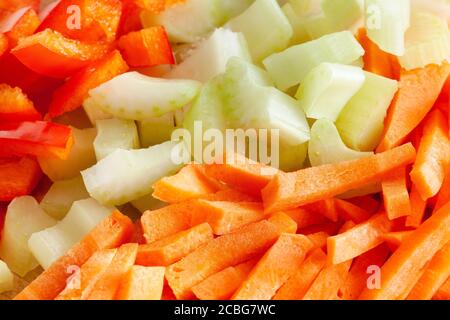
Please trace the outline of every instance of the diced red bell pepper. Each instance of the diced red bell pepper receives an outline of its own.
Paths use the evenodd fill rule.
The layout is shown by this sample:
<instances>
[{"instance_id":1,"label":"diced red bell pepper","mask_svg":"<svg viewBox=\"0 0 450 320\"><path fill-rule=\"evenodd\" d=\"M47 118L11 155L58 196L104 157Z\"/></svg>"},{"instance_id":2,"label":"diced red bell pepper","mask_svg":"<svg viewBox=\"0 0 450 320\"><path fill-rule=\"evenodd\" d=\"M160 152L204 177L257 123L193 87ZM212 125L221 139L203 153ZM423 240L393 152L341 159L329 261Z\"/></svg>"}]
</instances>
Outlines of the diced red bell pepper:
<instances>
[{"instance_id":1,"label":"diced red bell pepper","mask_svg":"<svg viewBox=\"0 0 450 320\"><path fill-rule=\"evenodd\" d=\"M65 78L72 75L77 71L88 65L89 63L102 57L109 51L110 45L103 43L87 43L66 38L57 32L47 29L40 33L21 39L18 46L11 51L22 63L35 72L48 76L58 78Z\"/></svg>"},{"instance_id":2,"label":"diced red bell pepper","mask_svg":"<svg viewBox=\"0 0 450 320\"><path fill-rule=\"evenodd\" d=\"M107 41L111 42L116 39L116 35L120 20L122 9L122 4L121 0L61 0L54 8L44 19L38 29L38 33L48 28L57 31L66 37L84 41ZM79 12L71 9L73 8L79 8Z\"/></svg>"},{"instance_id":3,"label":"diced red bell pepper","mask_svg":"<svg viewBox=\"0 0 450 320\"><path fill-rule=\"evenodd\" d=\"M133 67L148 67L166 64L174 64L175 62L173 54L166 32L162 26L153 27L133 32L123 36L119 39L118 46L128 64Z\"/></svg>"},{"instance_id":4,"label":"diced red bell pepper","mask_svg":"<svg viewBox=\"0 0 450 320\"><path fill-rule=\"evenodd\" d=\"M142 8L150 11L154 13L159 13L165 10L166 1L164 0L135 0L138 6Z\"/></svg>"},{"instance_id":5,"label":"diced red bell pepper","mask_svg":"<svg viewBox=\"0 0 450 320\"><path fill-rule=\"evenodd\" d=\"M5 35L0 33L0 58L7 52L9 45L8 39Z\"/></svg>"},{"instance_id":6,"label":"diced red bell pepper","mask_svg":"<svg viewBox=\"0 0 450 320\"><path fill-rule=\"evenodd\" d=\"M40 4L40 0L0 0L0 19L6 17L17 10L21 8L29 6L29 7L33 8L36 12L39 10Z\"/></svg>"},{"instance_id":7,"label":"diced red bell pepper","mask_svg":"<svg viewBox=\"0 0 450 320\"><path fill-rule=\"evenodd\" d=\"M142 29L142 25L141 21L140 16L142 9L138 6L134 0L123 0L123 4L122 15L120 21L117 35L119 37L133 31L137 31Z\"/></svg>"},{"instance_id":8,"label":"diced red bell pepper","mask_svg":"<svg viewBox=\"0 0 450 320\"><path fill-rule=\"evenodd\" d=\"M40 22L39 18L35 10L30 7L25 7L18 10L11 15L0 23L0 32L4 32L9 41L9 46L12 47L16 46L20 38L29 36L33 34L39 26Z\"/></svg>"},{"instance_id":9,"label":"diced red bell pepper","mask_svg":"<svg viewBox=\"0 0 450 320\"><path fill-rule=\"evenodd\" d=\"M20 88L13 88L6 84L0 84L0 122L10 122L29 121L40 120L42 115L34 108L33 102L29 100L27 96L24 94Z\"/></svg>"},{"instance_id":10,"label":"diced red bell pepper","mask_svg":"<svg viewBox=\"0 0 450 320\"><path fill-rule=\"evenodd\" d=\"M0 201L0 236L3 229L4 223L4 222L6 214L7 207L7 203L1 203Z\"/></svg>"},{"instance_id":11,"label":"diced red bell pepper","mask_svg":"<svg viewBox=\"0 0 450 320\"><path fill-rule=\"evenodd\" d=\"M38 121L33 122L7 123L0 124L0 156L5 157L31 155L43 157L56 157L62 159L66 159L73 144L72 129L69 127L50 122Z\"/></svg>"},{"instance_id":12,"label":"diced red bell pepper","mask_svg":"<svg viewBox=\"0 0 450 320\"><path fill-rule=\"evenodd\" d=\"M115 50L104 57L104 58L93 63L76 74L54 92L52 101L49 108L48 116L52 118L56 117L79 108L87 97L90 90L111 79L118 75L128 71L128 66L122 57L119 51Z\"/></svg>"},{"instance_id":13,"label":"diced red bell pepper","mask_svg":"<svg viewBox=\"0 0 450 320\"><path fill-rule=\"evenodd\" d=\"M34 158L24 157L22 158L0 159L0 201L11 201L16 197L26 195L32 192L42 176L42 172L37 161Z\"/></svg>"}]
</instances>

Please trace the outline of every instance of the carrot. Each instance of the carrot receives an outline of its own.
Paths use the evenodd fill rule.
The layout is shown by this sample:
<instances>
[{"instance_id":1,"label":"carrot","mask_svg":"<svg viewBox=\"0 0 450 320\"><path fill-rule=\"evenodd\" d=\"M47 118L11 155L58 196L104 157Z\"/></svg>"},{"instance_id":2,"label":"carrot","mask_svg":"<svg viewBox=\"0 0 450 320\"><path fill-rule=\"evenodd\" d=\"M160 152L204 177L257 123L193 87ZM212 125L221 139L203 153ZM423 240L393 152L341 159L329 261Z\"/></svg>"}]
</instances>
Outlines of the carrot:
<instances>
[{"instance_id":1,"label":"carrot","mask_svg":"<svg viewBox=\"0 0 450 320\"><path fill-rule=\"evenodd\" d=\"M164 279L165 267L153 267L133 266L122 280L119 291L117 295L117 300L161 300L164 284Z\"/></svg>"},{"instance_id":2,"label":"carrot","mask_svg":"<svg viewBox=\"0 0 450 320\"><path fill-rule=\"evenodd\" d=\"M313 243L315 248L321 248L325 250L326 250L327 243L327 239L331 236L327 233L322 231L321 232L313 233L308 235L308 239Z\"/></svg>"},{"instance_id":3,"label":"carrot","mask_svg":"<svg viewBox=\"0 0 450 320\"><path fill-rule=\"evenodd\" d=\"M111 262L105 270L100 278L93 285L91 292L86 296L86 300L113 300L116 296L121 284L121 281L132 267L135 261L138 248L138 244L123 244L118 250Z\"/></svg>"},{"instance_id":4,"label":"carrot","mask_svg":"<svg viewBox=\"0 0 450 320\"><path fill-rule=\"evenodd\" d=\"M330 221L322 215L311 212L303 208L298 208L296 209L288 210L284 211L284 213L291 217L297 224L297 227L300 229L306 228L312 226L319 225Z\"/></svg>"},{"instance_id":5,"label":"carrot","mask_svg":"<svg viewBox=\"0 0 450 320\"><path fill-rule=\"evenodd\" d=\"M164 177L153 185L154 190L153 197L168 203L176 203L192 199L199 198L203 196L217 192L219 189L218 183L205 176L201 166L194 164L189 164L181 169L177 174L169 177Z\"/></svg>"},{"instance_id":6,"label":"carrot","mask_svg":"<svg viewBox=\"0 0 450 320\"><path fill-rule=\"evenodd\" d=\"M202 196L201 199L212 201L220 201L241 202L256 202L260 200L256 199L261 197L260 196L256 197L257 198L250 196L249 195L238 191L231 188L226 188L224 189L219 191L213 194L210 194Z\"/></svg>"},{"instance_id":7,"label":"carrot","mask_svg":"<svg viewBox=\"0 0 450 320\"><path fill-rule=\"evenodd\" d=\"M312 283L323 268L326 264L326 255L320 248L316 248L318 249L313 250L306 259L300 266L293 276L290 277L278 291L274 297L273 296L273 300L298 300L302 299Z\"/></svg>"},{"instance_id":8,"label":"carrot","mask_svg":"<svg viewBox=\"0 0 450 320\"><path fill-rule=\"evenodd\" d=\"M222 300L229 299L233 294L237 290L258 261L254 259L233 267L229 267L209 277L192 288L195 296L201 300Z\"/></svg>"},{"instance_id":9,"label":"carrot","mask_svg":"<svg viewBox=\"0 0 450 320\"><path fill-rule=\"evenodd\" d=\"M367 195L366 196L362 196L353 198L347 201L361 208L371 214L378 212L380 205L380 203L371 196Z\"/></svg>"},{"instance_id":10,"label":"carrot","mask_svg":"<svg viewBox=\"0 0 450 320\"><path fill-rule=\"evenodd\" d=\"M248 159L237 153L228 152L225 156L221 164L217 164L205 165L205 171L208 176L223 182L242 192L258 197L260 197L261 190L266 186L277 172L277 170L273 168Z\"/></svg>"},{"instance_id":11,"label":"carrot","mask_svg":"<svg viewBox=\"0 0 450 320\"><path fill-rule=\"evenodd\" d=\"M281 173L275 176L272 180L262 191L263 201L267 212L274 212L294 208L318 201L321 199L328 199L348 191L383 179L393 170L403 167L413 162L415 158L415 150L411 144L407 144L400 147L387 151L383 153L351 161L343 162L304 169L293 173Z\"/></svg>"},{"instance_id":12,"label":"carrot","mask_svg":"<svg viewBox=\"0 0 450 320\"><path fill-rule=\"evenodd\" d=\"M136 264L144 266L167 266L176 262L214 238L212 230L208 223L203 223L185 231L182 231L174 235L149 244L139 246L138 252L136 260Z\"/></svg>"},{"instance_id":13,"label":"carrot","mask_svg":"<svg viewBox=\"0 0 450 320\"><path fill-rule=\"evenodd\" d=\"M392 252L395 252L405 240L407 237L411 235L413 231L399 231L397 232L389 232L382 235L383 240L385 241Z\"/></svg>"},{"instance_id":14,"label":"carrot","mask_svg":"<svg viewBox=\"0 0 450 320\"><path fill-rule=\"evenodd\" d=\"M276 241L280 234L278 227L267 221L263 221L249 225L243 228L234 233L219 237L207 243L178 262L170 266L166 272L166 278L175 295L179 299L186 299L195 297L194 296L191 288L210 276L230 266L236 265L249 260L263 253Z\"/></svg>"},{"instance_id":15,"label":"carrot","mask_svg":"<svg viewBox=\"0 0 450 320\"><path fill-rule=\"evenodd\" d=\"M434 208L434 212L435 212L441 208L447 203L450 202L450 166L448 166L447 171L447 173L443 183L440 191L438 195L437 194L437 199L436 204Z\"/></svg>"},{"instance_id":16,"label":"carrot","mask_svg":"<svg viewBox=\"0 0 450 320\"><path fill-rule=\"evenodd\" d=\"M387 215L390 220L394 220L401 217L411 215L411 205L409 196L406 184L406 168L401 168L393 173L382 182L382 186L384 205Z\"/></svg>"},{"instance_id":17,"label":"carrot","mask_svg":"<svg viewBox=\"0 0 450 320\"><path fill-rule=\"evenodd\" d=\"M450 64L444 62L441 66L433 65L429 65L424 68L401 72L398 92L388 111L388 115L386 119L384 135L377 151L382 152L393 148L402 144L407 137L420 123L431 109L436 101L450 72Z\"/></svg>"},{"instance_id":18,"label":"carrot","mask_svg":"<svg viewBox=\"0 0 450 320\"><path fill-rule=\"evenodd\" d=\"M427 220L416 230L411 235L393 254L383 266L381 272L382 285L380 289L374 290L365 289L359 298L365 300L374 299L380 299L384 300L397 298L405 292L414 282L415 278L428 261L450 240L450 234L448 231L450 227L450 202Z\"/></svg>"},{"instance_id":19,"label":"carrot","mask_svg":"<svg viewBox=\"0 0 450 320\"><path fill-rule=\"evenodd\" d=\"M427 205L427 201L423 200L416 187L413 185L410 193L411 213L406 219L405 224L406 227L411 227L416 228L420 226L424 217Z\"/></svg>"},{"instance_id":20,"label":"carrot","mask_svg":"<svg viewBox=\"0 0 450 320\"><path fill-rule=\"evenodd\" d=\"M417 158L410 175L413 182L419 193L424 200L428 199L436 195L441 188L445 177L445 171L450 162L450 140L448 137L448 126L441 111L437 110L430 114L425 124L424 132L417 155Z\"/></svg>"},{"instance_id":21,"label":"carrot","mask_svg":"<svg viewBox=\"0 0 450 320\"><path fill-rule=\"evenodd\" d=\"M288 215L282 212L281 212L273 214L271 217L269 217L268 221L277 226L281 233L288 233L295 234L297 230L297 223Z\"/></svg>"},{"instance_id":22,"label":"carrot","mask_svg":"<svg viewBox=\"0 0 450 320\"><path fill-rule=\"evenodd\" d=\"M65 288L67 279L70 275L67 269L71 266L81 266L96 252L100 250L118 247L130 238L133 230L133 225L130 219L119 212L115 211L101 222L87 235L79 242L72 247L65 255L60 258L32 282L21 292L13 299L20 300L48 300L53 299Z\"/></svg>"},{"instance_id":23,"label":"carrot","mask_svg":"<svg viewBox=\"0 0 450 320\"><path fill-rule=\"evenodd\" d=\"M309 235L321 232L324 232L330 235L334 235L337 234L339 229L342 225L342 223L341 223L328 222L323 224L311 226L306 228L300 229L296 232L299 234Z\"/></svg>"},{"instance_id":24,"label":"carrot","mask_svg":"<svg viewBox=\"0 0 450 320\"><path fill-rule=\"evenodd\" d=\"M353 204L350 202L339 199L335 199L335 204L336 210L339 216L340 217L346 220L350 220L356 223L361 223L369 219L371 215L370 213L358 206Z\"/></svg>"},{"instance_id":25,"label":"carrot","mask_svg":"<svg viewBox=\"0 0 450 320\"><path fill-rule=\"evenodd\" d=\"M135 221L134 226L134 230L132 236L130 240L131 243L136 243L141 244L145 243L145 239L143 230L142 225L140 219L139 219Z\"/></svg>"},{"instance_id":26,"label":"carrot","mask_svg":"<svg viewBox=\"0 0 450 320\"><path fill-rule=\"evenodd\" d=\"M347 278L345 282L339 291L339 296L345 300L354 300L358 298L361 293L367 286L371 271L370 267L381 267L387 259L390 253L388 248L386 245L382 244L356 258L352 265Z\"/></svg>"},{"instance_id":27,"label":"carrot","mask_svg":"<svg viewBox=\"0 0 450 320\"><path fill-rule=\"evenodd\" d=\"M320 200L320 201L305 205L303 208L313 213L318 215L322 215L328 219L334 222L338 221L339 217L338 218L338 213L335 206L335 200L333 199L326 199L324 200Z\"/></svg>"},{"instance_id":28,"label":"carrot","mask_svg":"<svg viewBox=\"0 0 450 320\"><path fill-rule=\"evenodd\" d=\"M256 265L246 280L242 284L232 297L233 300L270 300L276 293L279 288L293 275L303 262L308 252L313 246L312 242L306 237L302 235L282 234L277 241L266 253Z\"/></svg>"},{"instance_id":29,"label":"carrot","mask_svg":"<svg viewBox=\"0 0 450 320\"><path fill-rule=\"evenodd\" d=\"M329 262L333 264L338 264L352 259L380 245L383 241L382 235L387 232L389 232L392 227L392 223L388 219L385 213L378 213L366 222L355 226L355 227L348 231L332 237L328 238L327 243L327 249Z\"/></svg>"},{"instance_id":30,"label":"carrot","mask_svg":"<svg viewBox=\"0 0 450 320\"><path fill-rule=\"evenodd\" d=\"M439 288L438 292L434 295L433 300L450 300L450 278L448 278L444 284Z\"/></svg>"}]
</instances>

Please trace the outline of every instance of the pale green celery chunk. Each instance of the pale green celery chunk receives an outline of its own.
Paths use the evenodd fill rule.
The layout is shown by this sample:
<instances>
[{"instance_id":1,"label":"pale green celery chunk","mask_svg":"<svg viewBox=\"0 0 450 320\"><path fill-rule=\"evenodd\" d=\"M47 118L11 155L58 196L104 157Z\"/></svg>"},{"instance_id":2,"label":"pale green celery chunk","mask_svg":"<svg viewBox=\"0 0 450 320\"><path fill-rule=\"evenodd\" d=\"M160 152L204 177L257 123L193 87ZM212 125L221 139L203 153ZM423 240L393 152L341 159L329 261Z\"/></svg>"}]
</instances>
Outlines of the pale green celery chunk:
<instances>
[{"instance_id":1,"label":"pale green celery chunk","mask_svg":"<svg viewBox=\"0 0 450 320\"><path fill-rule=\"evenodd\" d=\"M291 25L293 30L293 34L289 44L292 45L303 43L311 40L310 36L305 25L307 20L302 16L298 15L295 11L293 7L290 3L287 3L281 8L288 19Z\"/></svg>"},{"instance_id":2,"label":"pale green celery chunk","mask_svg":"<svg viewBox=\"0 0 450 320\"><path fill-rule=\"evenodd\" d=\"M115 117L112 114L105 111L97 104L96 103L92 98L88 97L83 103L83 108L90 121L93 126L95 126L97 120L111 119Z\"/></svg>"},{"instance_id":3,"label":"pale green celery chunk","mask_svg":"<svg viewBox=\"0 0 450 320\"><path fill-rule=\"evenodd\" d=\"M0 294L4 292L12 290L14 285L14 276L13 274L8 267L6 263L0 260Z\"/></svg>"},{"instance_id":4,"label":"pale green celery chunk","mask_svg":"<svg viewBox=\"0 0 450 320\"><path fill-rule=\"evenodd\" d=\"M97 135L94 141L94 148L97 160L101 160L108 155L118 149L123 149L127 150L139 148L139 139L137 129L135 122L131 120L111 119L105 120L98 120L96 124L97 130Z\"/></svg>"},{"instance_id":5,"label":"pale green celery chunk","mask_svg":"<svg viewBox=\"0 0 450 320\"><path fill-rule=\"evenodd\" d=\"M170 140L172 132L176 129L174 118L174 113L169 113L160 117L148 119L143 121L137 121L141 147L146 148L155 145L160 144L166 141Z\"/></svg>"}]
</instances>

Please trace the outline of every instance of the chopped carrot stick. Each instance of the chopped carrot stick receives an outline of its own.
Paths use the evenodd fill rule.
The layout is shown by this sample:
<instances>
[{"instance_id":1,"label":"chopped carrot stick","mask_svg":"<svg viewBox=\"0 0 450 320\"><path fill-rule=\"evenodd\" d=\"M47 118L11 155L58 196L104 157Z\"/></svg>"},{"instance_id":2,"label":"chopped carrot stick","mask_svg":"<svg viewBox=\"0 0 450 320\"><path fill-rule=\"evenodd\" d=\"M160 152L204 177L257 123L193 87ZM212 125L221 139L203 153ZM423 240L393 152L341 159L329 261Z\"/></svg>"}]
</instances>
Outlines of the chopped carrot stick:
<instances>
[{"instance_id":1,"label":"chopped carrot stick","mask_svg":"<svg viewBox=\"0 0 450 320\"><path fill-rule=\"evenodd\" d=\"M344 219L346 220L350 220L356 223L361 223L369 219L371 215L370 213L358 206L353 204L350 202L339 199L335 199L335 204L336 210L339 216Z\"/></svg>"},{"instance_id":2,"label":"chopped carrot stick","mask_svg":"<svg viewBox=\"0 0 450 320\"><path fill-rule=\"evenodd\" d=\"M307 210L303 208L298 208L296 209L288 210L284 212L289 216L297 223L297 227L300 229L306 228L312 226L319 225L330 221L322 215Z\"/></svg>"},{"instance_id":3,"label":"chopped carrot stick","mask_svg":"<svg viewBox=\"0 0 450 320\"><path fill-rule=\"evenodd\" d=\"M330 235L334 235L338 233L338 231L342 225L342 223L327 222L327 223L316 225L301 229L298 230L297 233L302 234L308 235L317 233L322 232L324 232Z\"/></svg>"},{"instance_id":4,"label":"chopped carrot stick","mask_svg":"<svg viewBox=\"0 0 450 320\"><path fill-rule=\"evenodd\" d=\"M437 194L437 199L436 204L434 208L434 212L435 212L441 208L447 203L450 202L450 165L447 169L447 173L443 183L440 191L438 195Z\"/></svg>"},{"instance_id":5,"label":"chopped carrot stick","mask_svg":"<svg viewBox=\"0 0 450 320\"><path fill-rule=\"evenodd\" d=\"M330 236L329 234L323 231L319 231L321 232L313 233L308 235L308 239L313 243L315 249L316 248L320 248L324 250L326 250L327 244L327 240Z\"/></svg>"},{"instance_id":6,"label":"chopped carrot stick","mask_svg":"<svg viewBox=\"0 0 450 320\"><path fill-rule=\"evenodd\" d=\"M164 279L165 267L153 267L133 266L128 272L122 281L116 298L119 300L161 300L164 284Z\"/></svg>"},{"instance_id":7,"label":"chopped carrot stick","mask_svg":"<svg viewBox=\"0 0 450 320\"><path fill-rule=\"evenodd\" d=\"M330 220L334 222L337 222L339 218L338 213L335 206L335 200L333 199L325 199L327 200L322 200L304 206L305 209L313 213L318 215L322 215Z\"/></svg>"},{"instance_id":8,"label":"chopped carrot stick","mask_svg":"<svg viewBox=\"0 0 450 320\"><path fill-rule=\"evenodd\" d=\"M384 241L382 237L383 234L390 231L392 227L392 223L390 222L385 213L378 213L366 222L355 226L355 227L348 231L332 237L328 238L327 243L327 249L329 262L333 264L338 264L352 259L378 246Z\"/></svg>"},{"instance_id":9,"label":"chopped carrot stick","mask_svg":"<svg viewBox=\"0 0 450 320\"><path fill-rule=\"evenodd\" d=\"M366 196L362 196L353 198L348 200L351 203L361 208L371 214L378 212L380 205L380 203L371 196L367 195Z\"/></svg>"},{"instance_id":10,"label":"chopped carrot stick","mask_svg":"<svg viewBox=\"0 0 450 320\"><path fill-rule=\"evenodd\" d=\"M429 65L424 68L401 72L399 86L399 90L390 107L387 116L384 135L377 151L382 152L393 148L402 144L407 137L420 123L431 109L436 101L450 72L450 64L444 62L441 66L433 65Z\"/></svg>"},{"instance_id":11,"label":"chopped carrot stick","mask_svg":"<svg viewBox=\"0 0 450 320\"><path fill-rule=\"evenodd\" d=\"M302 299L305 294L314 280L322 269L326 264L327 256L320 248L316 248L318 249L313 250L306 259L300 266L293 276L289 278L279 290L273 298L273 300L298 300Z\"/></svg>"},{"instance_id":12,"label":"chopped carrot stick","mask_svg":"<svg viewBox=\"0 0 450 320\"><path fill-rule=\"evenodd\" d=\"M409 295L415 286L419 281L419 280L424 274L428 267L430 263L430 261L428 261L418 272L414 274L405 290L404 290L402 294L401 294L395 299L398 300L406 300Z\"/></svg>"},{"instance_id":13,"label":"chopped carrot stick","mask_svg":"<svg viewBox=\"0 0 450 320\"><path fill-rule=\"evenodd\" d=\"M213 194L204 195L201 199L212 201L220 201L241 202L256 202L261 200L256 199L261 197L260 196L256 198L249 195L238 191L231 188L226 188L224 189L219 191Z\"/></svg>"},{"instance_id":14,"label":"chopped carrot stick","mask_svg":"<svg viewBox=\"0 0 450 320\"><path fill-rule=\"evenodd\" d=\"M133 231L133 224L130 219L119 212L115 211L101 222L87 235L79 242L72 247L65 255L60 258L32 282L20 293L14 298L17 300L48 300L53 299L65 288L67 279L70 275L67 269L71 266L81 266L96 252L100 250L118 247L123 243L129 240Z\"/></svg>"},{"instance_id":15,"label":"chopped carrot stick","mask_svg":"<svg viewBox=\"0 0 450 320\"><path fill-rule=\"evenodd\" d=\"M345 192L384 179L391 171L405 166L413 162L415 158L415 150L411 144L407 144L400 147L375 155L350 161L326 165L304 169L293 173L281 173L275 176L272 180L262 191L265 208L267 212L274 212L282 210L291 209L321 200L331 198Z\"/></svg>"},{"instance_id":16,"label":"chopped carrot stick","mask_svg":"<svg viewBox=\"0 0 450 320\"><path fill-rule=\"evenodd\" d=\"M130 241L132 243L144 244L146 242L142 226L140 219L139 219L135 221L134 226L134 230L131 238Z\"/></svg>"},{"instance_id":17,"label":"chopped carrot stick","mask_svg":"<svg viewBox=\"0 0 450 320\"><path fill-rule=\"evenodd\" d=\"M382 186L384 203L385 210L387 215L390 220L394 220L401 217L411 215L411 205L409 196L406 184L406 168L401 168L393 173L382 182Z\"/></svg>"},{"instance_id":18,"label":"chopped carrot stick","mask_svg":"<svg viewBox=\"0 0 450 320\"><path fill-rule=\"evenodd\" d=\"M444 284L439 288L438 292L434 295L433 300L450 300L450 278L448 278Z\"/></svg>"},{"instance_id":19,"label":"chopped carrot stick","mask_svg":"<svg viewBox=\"0 0 450 320\"><path fill-rule=\"evenodd\" d=\"M282 212L280 212L272 215L268 220L268 221L277 226L281 233L288 233L295 234L297 230L297 223L288 215Z\"/></svg>"},{"instance_id":20,"label":"chopped carrot stick","mask_svg":"<svg viewBox=\"0 0 450 320\"><path fill-rule=\"evenodd\" d=\"M450 203L447 204L422 224L393 254L383 266L381 272L381 276L382 284L380 289L372 290L365 289L359 298L363 300L378 299L386 300L389 299L395 299L406 292L404 291L410 287L421 270L432 258L450 239L450 209Z\"/></svg>"},{"instance_id":21,"label":"chopped carrot stick","mask_svg":"<svg viewBox=\"0 0 450 320\"><path fill-rule=\"evenodd\" d=\"M426 211L427 203L427 201L422 199L421 195L419 193L414 185L413 184L410 194L411 209L411 213L412 214L407 217L405 222L405 226L408 227L418 228L421 224Z\"/></svg>"},{"instance_id":22,"label":"chopped carrot stick","mask_svg":"<svg viewBox=\"0 0 450 320\"><path fill-rule=\"evenodd\" d=\"M413 231L400 231L396 232L389 232L382 235L382 237L387 244L389 248L392 252L395 252L405 240L407 237L411 235Z\"/></svg>"},{"instance_id":23,"label":"chopped carrot stick","mask_svg":"<svg viewBox=\"0 0 450 320\"><path fill-rule=\"evenodd\" d=\"M246 280L242 284L232 297L233 300L270 300L275 295L277 291L296 271L300 267L308 252L313 246L312 242L306 237L302 235L282 234L277 241L266 253L256 265Z\"/></svg>"},{"instance_id":24,"label":"chopped carrot stick","mask_svg":"<svg viewBox=\"0 0 450 320\"><path fill-rule=\"evenodd\" d=\"M212 229L208 223L203 223L185 231L182 231L176 234L150 244L142 245L139 248L136 260L136 264L144 266L167 266L176 262L214 238Z\"/></svg>"},{"instance_id":25,"label":"chopped carrot stick","mask_svg":"<svg viewBox=\"0 0 450 320\"><path fill-rule=\"evenodd\" d=\"M424 201L436 195L441 188L445 177L445 172L447 167L450 163L450 140L448 137L448 126L441 111L436 110L431 113L425 124L424 132L417 155L416 161L411 172L411 178L414 185Z\"/></svg>"},{"instance_id":26,"label":"chopped carrot stick","mask_svg":"<svg viewBox=\"0 0 450 320\"><path fill-rule=\"evenodd\" d=\"M191 288L210 276L230 266L236 265L249 260L265 252L278 238L280 234L279 229L273 224L264 220L245 227L234 233L219 237L207 243L178 262L170 266L166 272L166 278L175 295L179 299L186 299L195 297L194 296Z\"/></svg>"}]
</instances>

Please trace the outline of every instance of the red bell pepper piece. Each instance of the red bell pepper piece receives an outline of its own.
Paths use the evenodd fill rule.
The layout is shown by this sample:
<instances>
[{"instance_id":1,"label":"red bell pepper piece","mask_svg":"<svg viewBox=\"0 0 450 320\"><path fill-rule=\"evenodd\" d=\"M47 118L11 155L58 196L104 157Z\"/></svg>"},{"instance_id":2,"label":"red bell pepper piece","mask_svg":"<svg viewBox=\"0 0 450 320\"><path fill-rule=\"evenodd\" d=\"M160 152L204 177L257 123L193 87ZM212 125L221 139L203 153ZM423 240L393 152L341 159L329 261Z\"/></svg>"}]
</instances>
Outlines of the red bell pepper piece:
<instances>
[{"instance_id":1,"label":"red bell pepper piece","mask_svg":"<svg viewBox=\"0 0 450 320\"><path fill-rule=\"evenodd\" d=\"M42 176L42 172L37 161L34 158L24 157L22 158L0 159L0 201L10 201L16 197L26 195L32 192Z\"/></svg>"},{"instance_id":2,"label":"red bell pepper piece","mask_svg":"<svg viewBox=\"0 0 450 320\"><path fill-rule=\"evenodd\" d=\"M0 235L3 229L5 217L6 216L7 204L5 203L0 203Z\"/></svg>"},{"instance_id":3,"label":"red bell pepper piece","mask_svg":"<svg viewBox=\"0 0 450 320\"><path fill-rule=\"evenodd\" d=\"M0 122L10 122L29 121L40 120L42 115L34 108L33 102L29 100L27 96L24 94L20 88L13 88L5 84L0 84Z\"/></svg>"},{"instance_id":4,"label":"red bell pepper piece","mask_svg":"<svg viewBox=\"0 0 450 320\"><path fill-rule=\"evenodd\" d=\"M8 39L5 35L0 33L0 58L7 52L9 45Z\"/></svg>"},{"instance_id":5,"label":"red bell pepper piece","mask_svg":"<svg viewBox=\"0 0 450 320\"><path fill-rule=\"evenodd\" d=\"M62 159L66 159L73 144L72 129L69 127L50 122L38 121L33 122L7 123L0 124L0 156L5 157L31 155L45 157L56 157Z\"/></svg>"},{"instance_id":6,"label":"red bell pepper piece","mask_svg":"<svg viewBox=\"0 0 450 320\"><path fill-rule=\"evenodd\" d=\"M128 71L128 66L122 57L119 51L115 50L104 57L104 58L93 63L76 74L54 92L52 101L49 108L48 117L53 118L76 109L79 108L87 97L90 90L111 79L118 75Z\"/></svg>"},{"instance_id":7,"label":"red bell pepper piece","mask_svg":"<svg viewBox=\"0 0 450 320\"><path fill-rule=\"evenodd\" d=\"M140 16L142 10L137 4L134 0L122 0L123 6L122 13L117 34L119 37L130 32L135 31L142 29L142 25L141 21Z\"/></svg>"},{"instance_id":8,"label":"red bell pepper piece","mask_svg":"<svg viewBox=\"0 0 450 320\"><path fill-rule=\"evenodd\" d=\"M19 9L27 6L33 8L36 12L39 10L40 4L40 0L3 0L1 1L0 2L0 19L5 18Z\"/></svg>"},{"instance_id":9,"label":"red bell pepper piece","mask_svg":"<svg viewBox=\"0 0 450 320\"><path fill-rule=\"evenodd\" d=\"M30 7L25 7L18 10L12 14L6 19L2 20L0 24L0 32L3 32L9 40L9 46L12 47L16 46L20 38L29 36L33 34L39 26L40 22L39 18L35 10Z\"/></svg>"},{"instance_id":10,"label":"red bell pepper piece","mask_svg":"<svg viewBox=\"0 0 450 320\"><path fill-rule=\"evenodd\" d=\"M118 46L128 64L133 67L148 67L166 64L174 64L175 62L173 54L166 32L162 26L153 27L130 33L121 37L118 42Z\"/></svg>"},{"instance_id":11,"label":"red bell pepper piece","mask_svg":"<svg viewBox=\"0 0 450 320\"><path fill-rule=\"evenodd\" d=\"M163 11L164 11L166 4L166 0L136 0L137 5L142 8L150 11L154 13L159 13Z\"/></svg>"}]
</instances>

